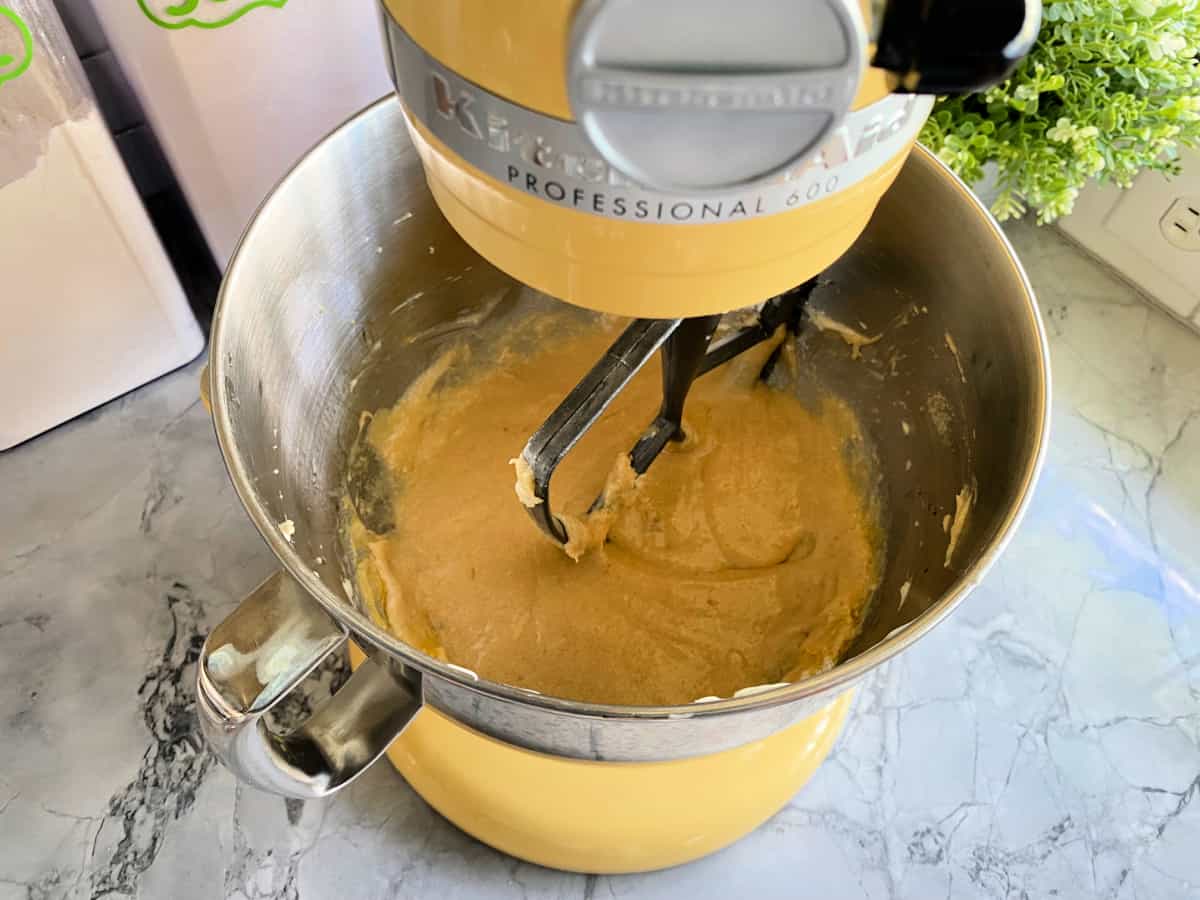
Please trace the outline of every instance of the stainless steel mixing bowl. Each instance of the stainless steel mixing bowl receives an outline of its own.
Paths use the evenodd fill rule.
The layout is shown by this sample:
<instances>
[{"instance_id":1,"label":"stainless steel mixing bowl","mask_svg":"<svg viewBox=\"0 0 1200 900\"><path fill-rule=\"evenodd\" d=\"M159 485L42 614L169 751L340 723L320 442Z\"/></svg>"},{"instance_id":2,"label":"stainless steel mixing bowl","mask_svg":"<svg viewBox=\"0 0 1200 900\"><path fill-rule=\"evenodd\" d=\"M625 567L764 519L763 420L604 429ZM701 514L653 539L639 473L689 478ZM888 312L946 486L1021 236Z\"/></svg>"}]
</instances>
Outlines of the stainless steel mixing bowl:
<instances>
[{"instance_id":1,"label":"stainless steel mixing bowl","mask_svg":"<svg viewBox=\"0 0 1200 900\"><path fill-rule=\"evenodd\" d=\"M424 655L376 626L353 595L338 533L341 497L362 473L349 463L361 412L392 405L407 385L452 340L480 340L491 326L547 303L488 264L461 241L439 214L406 134L399 102L388 98L364 112L313 149L264 203L230 265L213 326L209 382L216 434L238 495L283 567L210 636L198 669L201 717L214 748L244 780L290 796L317 797L345 784L379 756L423 703L509 744L571 758L606 760L663 760L710 753L766 737L816 711L871 670L916 642L965 598L1000 553L1023 513L1039 470L1048 431L1048 350L1030 287L1005 237L969 191L932 156L918 147L858 243L828 274L812 303L836 319L879 339L855 359L838 335L814 330L802 338L809 369L857 408L880 458L889 526L886 573L864 633L848 658L826 673L754 696L668 708L617 707L572 702L489 682ZM261 716L351 636L371 657L303 726L281 737L265 728ZM946 523L964 486L975 495L948 566Z\"/></svg>"}]
</instances>

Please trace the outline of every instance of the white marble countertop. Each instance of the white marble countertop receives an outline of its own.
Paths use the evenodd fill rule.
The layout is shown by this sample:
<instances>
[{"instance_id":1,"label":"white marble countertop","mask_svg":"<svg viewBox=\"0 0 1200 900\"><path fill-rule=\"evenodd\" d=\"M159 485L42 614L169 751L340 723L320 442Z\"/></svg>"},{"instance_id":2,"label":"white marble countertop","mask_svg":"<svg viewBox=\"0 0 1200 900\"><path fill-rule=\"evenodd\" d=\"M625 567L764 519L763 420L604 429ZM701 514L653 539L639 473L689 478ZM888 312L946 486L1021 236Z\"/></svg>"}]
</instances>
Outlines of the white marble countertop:
<instances>
[{"instance_id":1,"label":"white marble countertop","mask_svg":"<svg viewBox=\"0 0 1200 900\"><path fill-rule=\"evenodd\" d=\"M1021 224L1010 230L1038 291L1051 336L1056 420L1048 465L1023 528L986 582L947 623L867 682L833 757L785 810L739 845L697 864L646 876L587 877L547 871L504 857L460 833L425 806L388 767L380 765L329 803L290 803L237 786L203 749L192 710L191 671L203 635L275 565L233 496L198 396L195 365L0 457L0 899L69 897L238 898L546 897L967 898L1196 898L1200 891L1200 338L1151 308L1049 231Z\"/></svg>"}]
</instances>

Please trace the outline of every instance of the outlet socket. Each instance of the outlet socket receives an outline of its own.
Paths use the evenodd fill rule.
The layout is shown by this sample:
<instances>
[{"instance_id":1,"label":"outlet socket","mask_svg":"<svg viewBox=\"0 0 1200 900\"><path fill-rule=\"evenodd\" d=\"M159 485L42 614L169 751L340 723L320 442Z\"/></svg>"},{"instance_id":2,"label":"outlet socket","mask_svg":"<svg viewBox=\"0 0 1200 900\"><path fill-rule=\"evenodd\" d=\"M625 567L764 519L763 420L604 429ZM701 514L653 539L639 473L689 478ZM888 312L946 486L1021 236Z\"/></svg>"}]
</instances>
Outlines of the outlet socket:
<instances>
[{"instance_id":1,"label":"outlet socket","mask_svg":"<svg viewBox=\"0 0 1200 900\"><path fill-rule=\"evenodd\" d=\"M1130 189L1122 191L1110 186L1089 185L1079 194L1074 213L1061 221L1060 228L1076 242L1183 321L1200 328L1200 219L1192 210L1200 210L1200 150L1186 150L1181 153L1182 173L1174 179L1150 170L1139 175Z\"/></svg>"},{"instance_id":2,"label":"outlet socket","mask_svg":"<svg viewBox=\"0 0 1200 900\"><path fill-rule=\"evenodd\" d=\"M1184 196L1174 200L1160 220L1160 230L1168 243L1180 250L1200 253L1200 196Z\"/></svg>"}]
</instances>

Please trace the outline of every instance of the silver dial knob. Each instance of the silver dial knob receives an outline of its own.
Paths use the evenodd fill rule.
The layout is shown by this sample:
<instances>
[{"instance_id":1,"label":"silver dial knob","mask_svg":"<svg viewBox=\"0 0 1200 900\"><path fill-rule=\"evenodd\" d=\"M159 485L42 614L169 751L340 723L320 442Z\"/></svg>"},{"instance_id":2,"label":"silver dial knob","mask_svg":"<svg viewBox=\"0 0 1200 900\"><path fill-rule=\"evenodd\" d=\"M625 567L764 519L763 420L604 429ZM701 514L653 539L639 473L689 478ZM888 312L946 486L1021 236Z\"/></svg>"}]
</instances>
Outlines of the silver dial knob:
<instances>
[{"instance_id":1,"label":"silver dial knob","mask_svg":"<svg viewBox=\"0 0 1200 900\"><path fill-rule=\"evenodd\" d=\"M815 152L848 112L866 64L868 35L856 0L583 0L575 16L568 65L568 86L573 113L597 151L616 169L645 186L661 190L686 192L722 190L761 179L793 165Z\"/></svg>"}]
</instances>

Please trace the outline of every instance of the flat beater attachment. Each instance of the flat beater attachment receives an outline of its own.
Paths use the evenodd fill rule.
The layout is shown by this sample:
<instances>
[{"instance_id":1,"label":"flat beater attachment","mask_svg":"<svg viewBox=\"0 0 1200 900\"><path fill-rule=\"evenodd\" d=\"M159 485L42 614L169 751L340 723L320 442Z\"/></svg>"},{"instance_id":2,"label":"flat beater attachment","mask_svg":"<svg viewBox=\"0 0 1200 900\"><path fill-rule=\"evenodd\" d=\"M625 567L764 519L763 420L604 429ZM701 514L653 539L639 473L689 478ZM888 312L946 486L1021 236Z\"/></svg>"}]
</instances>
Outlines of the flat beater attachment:
<instances>
[{"instance_id":1,"label":"flat beater attachment","mask_svg":"<svg viewBox=\"0 0 1200 900\"><path fill-rule=\"evenodd\" d=\"M662 404L658 413L630 452L631 468L641 476L669 442L683 440L681 421L686 397L694 380L765 340L785 324L793 333L798 332L804 306L817 283L816 278L763 304L755 323L712 343L721 315L674 319L640 319L633 321L530 439L520 455L532 474L532 490L537 502L526 507L540 530L564 545L568 539L566 527L550 508L550 479L560 462L654 353L662 350ZM761 376L765 381L778 358L778 351L767 360ZM603 494L591 505L592 512L604 504Z\"/></svg>"}]
</instances>

